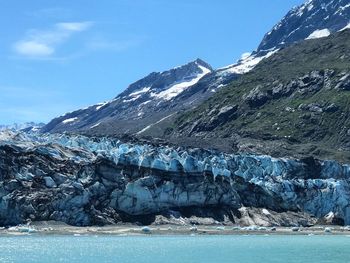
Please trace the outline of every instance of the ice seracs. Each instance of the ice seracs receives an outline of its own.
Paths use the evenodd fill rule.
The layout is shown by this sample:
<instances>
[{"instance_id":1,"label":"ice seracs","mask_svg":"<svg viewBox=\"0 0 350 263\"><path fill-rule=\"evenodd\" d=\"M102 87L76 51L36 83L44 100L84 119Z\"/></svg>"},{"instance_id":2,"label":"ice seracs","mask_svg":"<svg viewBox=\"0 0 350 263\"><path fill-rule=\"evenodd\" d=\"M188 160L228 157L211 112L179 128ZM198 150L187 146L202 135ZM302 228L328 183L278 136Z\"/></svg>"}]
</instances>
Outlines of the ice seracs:
<instances>
[{"instance_id":1,"label":"ice seracs","mask_svg":"<svg viewBox=\"0 0 350 263\"><path fill-rule=\"evenodd\" d=\"M90 223L90 212L100 207L92 205L102 196L106 202L100 203L131 215L143 215L157 213L178 207L230 207L235 209L246 207L258 207L262 209L261 214L266 218L271 217L278 211L296 211L309 213L321 219L331 211L346 224L350 224L350 189L349 185L350 166L331 161L317 161L311 162L290 158L273 158L265 155L227 154L209 150L127 143L104 137L86 137L81 135L20 133L7 131L0 135L0 151L7 153L0 155L0 163L10 163L5 166L0 166L0 173L8 175L0 186L1 192L3 187L17 190L9 193L6 200L13 200L0 206L0 215L10 215L14 206L9 204L36 204L36 194L26 195L29 203L23 203L21 193L22 186L19 181L30 181L34 178L42 178L42 185L29 191L44 191L45 195L52 193L54 197L45 199L47 209L57 209L46 213L51 219L76 224L85 225ZM18 217L13 217L11 222L18 224ZM49 165L42 166L42 159L47 161ZM64 193L56 195L57 191Z\"/></svg>"}]
</instances>

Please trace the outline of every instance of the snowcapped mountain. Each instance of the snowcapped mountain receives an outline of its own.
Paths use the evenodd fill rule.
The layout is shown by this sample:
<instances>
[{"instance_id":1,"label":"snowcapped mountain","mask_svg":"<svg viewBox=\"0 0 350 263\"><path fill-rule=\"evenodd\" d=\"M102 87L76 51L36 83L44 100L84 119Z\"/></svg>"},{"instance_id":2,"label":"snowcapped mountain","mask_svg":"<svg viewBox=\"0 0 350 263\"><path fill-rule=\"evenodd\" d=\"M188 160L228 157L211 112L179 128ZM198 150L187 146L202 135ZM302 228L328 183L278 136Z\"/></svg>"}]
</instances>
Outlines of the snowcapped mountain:
<instances>
[{"instance_id":1,"label":"snowcapped mountain","mask_svg":"<svg viewBox=\"0 0 350 263\"><path fill-rule=\"evenodd\" d=\"M333 33L341 30L350 24L350 0L310 0L298 7L293 8L271 31L266 34L263 40L258 48L258 52L262 53L284 47L284 46L292 44L301 40L325 37Z\"/></svg>"},{"instance_id":2,"label":"snowcapped mountain","mask_svg":"<svg viewBox=\"0 0 350 263\"><path fill-rule=\"evenodd\" d=\"M45 124L43 123L27 122L25 123L16 123L9 125L0 125L0 131L8 130L17 131L25 131L23 132L37 131L41 129Z\"/></svg>"},{"instance_id":3,"label":"snowcapped mountain","mask_svg":"<svg viewBox=\"0 0 350 263\"><path fill-rule=\"evenodd\" d=\"M301 41L311 39L326 37L333 33L350 27L350 0L308 0L302 5L295 7L287 13L287 15L266 34L263 39L257 50L248 55L249 54L244 54L240 60L236 63L227 67L220 69L222 73L230 74L228 73L243 74L248 72L252 69L263 59L269 57L282 48Z\"/></svg>"},{"instance_id":4,"label":"snowcapped mountain","mask_svg":"<svg viewBox=\"0 0 350 263\"><path fill-rule=\"evenodd\" d=\"M112 100L94 105L87 108L66 114L53 120L43 128L43 132L78 131L83 131L96 133L111 134L134 133L141 132L151 124L170 116L175 112L179 110L191 107L210 95L218 85L216 85L209 90L210 85L203 85L211 76L213 70L210 65L199 59L185 65L162 72L154 72L142 79L132 84L122 93Z\"/></svg>"},{"instance_id":5,"label":"snowcapped mountain","mask_svg":"<svg viewBox=\"0 0 350 263\"><path fill-rule=\"evenodd\" d=\"M53 132L72 131L98 135L103 134L113 135L126 133L131 134L142 134L146 131L160 123L171 122L174 114L180 111L193 108L215 93L219 89L234 80L240 75L250 71L263 60L271 56L280 50L292 44L305 40L325 37L333 33L350 27L350 0L310 0L301 5L294 8L265 35L257 50L249 54L243 54L241 59L236 63L213 71L210 65L199 59L182 66L162 72L155 72L132 84L123 92L112 100L98 104L66 114L53 120L41 130L45 132Z\"/></svg>"},{"instance_id":6,"label":"snowcapped mountain","mask_svg":"<svg viewBox=\"0 0 350 263\"><path fill-rule=\"evenodd\" d=\"M155 72L129 86L126 90L117 97L117 99L122 99L124 103L128 102L141 100L145 103L154 102L170 101L171 100L190 87L196 84L199 80L212 71L212 69L210 65L199 59L195 61L187 64L167 71L155 73Z\"/></svg>"}]
</instances>

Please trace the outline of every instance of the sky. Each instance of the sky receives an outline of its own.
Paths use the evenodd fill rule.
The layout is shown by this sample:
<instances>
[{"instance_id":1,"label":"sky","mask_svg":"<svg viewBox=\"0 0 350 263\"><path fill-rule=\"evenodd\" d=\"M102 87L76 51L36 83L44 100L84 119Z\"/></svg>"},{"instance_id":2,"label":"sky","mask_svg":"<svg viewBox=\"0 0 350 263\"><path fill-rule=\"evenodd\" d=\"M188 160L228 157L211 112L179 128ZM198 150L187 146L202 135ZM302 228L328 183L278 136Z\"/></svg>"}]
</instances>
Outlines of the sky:
<instances>
[{"instance_id":1,"label":"sky","mask_svg":"<svg viewBox=\"0 0 350 263\"><path fill-rule=\"evenodd\" d=\"M255 50L265 34L293 7L305 1L301 0L124 0L0 0L0 124L22 123L27 121L46 122L67 112L114 98L130 84L154 71L163 71L200 58L217 68L231 64L240 58L241 54Z\"/></svg>"}]
</instances>

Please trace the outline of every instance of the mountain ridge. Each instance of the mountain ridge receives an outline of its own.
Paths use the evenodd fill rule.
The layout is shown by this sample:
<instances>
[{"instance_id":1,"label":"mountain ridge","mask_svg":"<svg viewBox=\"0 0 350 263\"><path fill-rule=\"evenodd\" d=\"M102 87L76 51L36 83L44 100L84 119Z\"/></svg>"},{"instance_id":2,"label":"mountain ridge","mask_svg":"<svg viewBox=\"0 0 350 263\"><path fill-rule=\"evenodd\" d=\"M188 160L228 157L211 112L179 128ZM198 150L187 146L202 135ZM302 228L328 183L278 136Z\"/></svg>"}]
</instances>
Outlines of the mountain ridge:
<instances>
[{"instance_id":1,"label":"mountain ridge","mask_svg":"<svg viewBox=\"0 0 350 263\"><path fill-rule=\"evenodd\" d=\"M248 72L254 68L262 59L267 58L282 48L307 39L310 37L315 38L321 38L344 29L348 26L350 26L350 5L347 0L308 0L303 4L294 7L268 32L264 36L261 42L255 51L237 61L237 62L222 69L225 72L230 73L243 74Z\"/></svg>"},{"instance_id":2,"label":"mountain ridge","mask_svg":"<svg viewBox=\"0 0 350 263\"><path fill-rule=\"evenodd\" d=\"M297 42L301 40L306 39L311 35L318 30L328 30L330 34L338 31L350 24L350 3L346 0L308 0L303 4L292 9L287 14L282 20L273 27L273 29L266 34L263 39L256 52L264 52L268 50L284 47Z\"/></svg>"},{"instance_id":3,"label":"mountain ridge","mask_svg":"<svg viewBox=\"0 0 350 263\"><path fill-rule=\"evenodd\" d=\"M68 113L64 115L54 119L41 130L45 132L82 131L89 132L90 129L97 130L105 130L100 126L116 126L115 122L123 122L117 125L124 125L126 129L114 129L120 133L136 132L144 128L155 120L163 118L167 115L171 114L174 110L186 107L191 107L191 102L190 97L194 95L186 91L199 83L205 76L210 75L213 71L210 65L199 59L175 68L161 72L154 72L128 86L129 87L112 100L94 105L87 108ZM188 106L184 103L173 103L177 97L183 93L188 94Z\"/></svg>"},{"instance_id":4,"label":"mountain ridge","mask_svg":"<svg viewBox=\"0 0 350 263\"><path fill-rule=\"evenodd\" d=\"M253 70L219 91L206 101L195 109L179 114L173 118L174 125L168 125L164 130L164 136L173 141L192 141L199 147L217 147L221 150L251 152L281 157L288 156L295 156L299 158L311 155L323 159L336 159L346 162L350 160L349 152L350 140L348 130L350 124L347 117L350 111L347 99L349 95L349 73L350 30L345 30L321 39L313 39L298 43L283 49L261 63Z\"/></svg>"},{"instance_id":5,"label":"mountain ridge","mask_svg":"<svg viewBox=\"0 0 350 263\"><path fill-rule=\"evenodd\" d=\"M265 35L257 50L244 56L235 64L214 70L207 63L198 59L183 66L162 72L152 73L131 85L113 100L71 113L63 117L55 119L43 128L42 132L60 132L65 131L100 136L108 135L120 137L125 135L140 138L145 137L151 140L163 139L169 143L186 144L188 140L193 140L193 144L203 147L218 146L222 150L236 151L240 149L237 143L242 137L234 135L223 135L210 137L211 142L205 143L198 141L204 138L199 128L197 136L193 136L195 131L182 133L192 136L188 138L178 136L172 141L173 132L179 122L178 115L185 116L208 104L207 100L218 98L215 94L225 92L235 86L229 83L240 83L240 78L244 77L256 69L260 70L265 77L259 79L263 84L270 74L259 65L266 65L265 61L272 61L289 51L293 52L299 48L295 45L307 46L308 41L316 40L320 45L334 34L338 36L339 32L347 28L350 20L350 4L343 0L332 1L318 0L310 0L292 9ZM281 81L285 76L289 77L288 81L298 81L304 75L310 75L314 68L310 64L297 54L294 55L301 61L295 62L306 71L302 72L294 67L295 57L284 56L285 60L283 65L291 64L284 70L284 76L279 76L275 81ZM218 112L224 120L235 116L237 109L236 105L225 105ZM251 102L255 103L263 103L269 96L257 89L240 98L240 103L249 97L253 98L261 96L261 102ZM212 116L214 121L207 119L207 124L212 126L212 129L221 128L221 121ZM322 56L318 62L309 50L305 56L317 63L322 61ZM212 103L220 106L227 98L223 97ZM181 86L187 76L190 83L194 79L193 85ZM327 56L327 48L325 47L320 55ZM245 89L244 87L234 87L238 91ZM334 156L330 155L316 154L321 157ZM267 141L271 140L270 135L267 131ZM205 72L200 67L200 65L209 71ZM304 155L309 154L313 151L305 151ZM179 79L176 72L182 72ZM256 148L245 141L249 147ZM307 52L302 47L300 52ZM222 140L222 136L226 136L226 140ZM308 66L304 68L301 62ZM250 130L244 133L251 134ZM328 57L328 61L334 61ZM278 72L278 68L272 69ZM184 68L185 73L180 69ZM79 119L84 119L83 123ZM249 137L253 141L254 137Z\"/></svg>"}]
</instances>

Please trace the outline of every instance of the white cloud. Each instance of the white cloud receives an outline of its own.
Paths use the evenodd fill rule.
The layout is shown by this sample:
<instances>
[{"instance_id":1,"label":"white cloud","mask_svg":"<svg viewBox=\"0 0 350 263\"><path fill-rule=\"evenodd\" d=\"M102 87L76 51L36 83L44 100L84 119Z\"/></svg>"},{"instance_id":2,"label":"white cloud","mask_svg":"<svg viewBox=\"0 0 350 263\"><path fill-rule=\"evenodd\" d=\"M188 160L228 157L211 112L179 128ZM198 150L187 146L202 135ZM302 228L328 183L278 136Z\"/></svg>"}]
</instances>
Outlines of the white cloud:
<instances>
[{"instance_id":1,"label":"white cloud","mask_svg":"<svg viewBox=\"0 0 350 263\"><path fill-rule=\"evenodd\" d=\"M33 41L20 41L15 44L15 49L19 54L31 56L48 56L53 54L54 53L54 49L51 47L45 44Z\"/></svg>"},{"instance_id":2,"label":"white cloud","mask_svg":"<svg viewBox=\"0 0 350 263\"><path fill-rule=\"evenodd\" d=\"M65 42L75 33L85 31L90 28L94 24L91 22L62 22L54 25L51 29L47 30L41 30L33 29L28 31L23 39L18 41L13 45L13 49L17 54L25 57L34 58L46 58L52 56L56 51L57 47L61 44Z\"/></svg>"}]
</instances>

